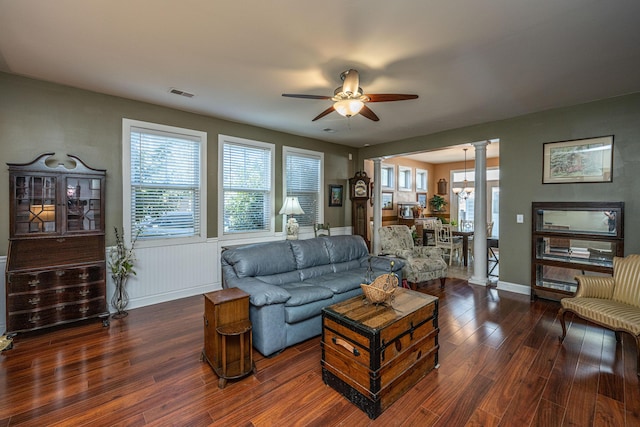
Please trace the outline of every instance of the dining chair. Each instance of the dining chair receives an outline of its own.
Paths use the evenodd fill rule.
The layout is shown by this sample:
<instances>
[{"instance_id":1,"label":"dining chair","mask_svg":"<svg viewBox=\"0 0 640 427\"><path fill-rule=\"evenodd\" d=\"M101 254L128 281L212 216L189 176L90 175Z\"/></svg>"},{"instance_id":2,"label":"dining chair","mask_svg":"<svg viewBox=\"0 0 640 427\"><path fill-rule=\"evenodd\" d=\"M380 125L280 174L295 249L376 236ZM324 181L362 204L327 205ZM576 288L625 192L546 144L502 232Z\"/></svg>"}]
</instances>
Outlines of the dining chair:
<instances>
[{"instance_id":1,"label":"dining chair","mask_svg":"<svg viewBox=\"0 0 640 427\"><path fill-rule=\"evenodd\" d=\"M474 229L474 221L472 220L460 220L460 230L463 231L473 231Z\"/></svg>"},{"instance_id":2,"label":"dining chair","mask_svg":"<svg viewBox=\"0 0 640 427\"><path fill-rule=\"evenodd\" d=\"M424 243L425 246L436 246L435 239L435 230L436 226L443 224L439 218L429 218L424 221L424 230L432 230L429 232L425 233L427 239Z\"/></svg>"},{"instance_id":3,"label":"dining chair","mask_svg":"<svg viewBox=\"0 0 640 427\"><path fill-rule=\"evenodd\" d=\"M453 237L451 227L449 224L441 224L436 226L435 231L435 242L437 247L442 249L449 254L449 265L451 265L454 251L455 252L459 263L460 259L460 255L462 251L463 247L462 239Z\"/></svg>"},{"instance_id":4,"label":"dining chair","mask_svg":"<svg viewBox=\"0 0 640 427\"><path fill-rule=\"evenodd\" d=\"M329 223L323 224L316 224L318 223L314 224L314 231L315 237L326 236L330 236L330 225Z\"/></svg>"},{"instance_id":5,"label":"dining chair","mask_svg":"<svg viewBox=\"0 0 640 427\"><path fill-rule=\"evenodd\" d=\"M468 243L469 259L473 259L474 255L473 248L473 236L468 237ZM487 233L486 237L489 238L492 236L492 231L494 223L493 221L488 221L487 224ZM472 229L473 231L473 226Z\"/></svg>"}]
</instances>

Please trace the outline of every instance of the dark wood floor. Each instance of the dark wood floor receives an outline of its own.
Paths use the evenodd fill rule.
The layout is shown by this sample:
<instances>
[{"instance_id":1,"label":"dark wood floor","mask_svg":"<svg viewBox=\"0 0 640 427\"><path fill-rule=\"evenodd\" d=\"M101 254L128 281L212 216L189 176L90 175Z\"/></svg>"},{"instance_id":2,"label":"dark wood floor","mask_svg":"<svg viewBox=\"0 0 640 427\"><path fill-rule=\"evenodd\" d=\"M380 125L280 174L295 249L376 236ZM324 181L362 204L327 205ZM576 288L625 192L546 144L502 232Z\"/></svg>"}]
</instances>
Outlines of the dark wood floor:
<instances>
[{"instance_id":1,"label":"dark wood floor","mask_svg":"<svg viewBox=\"0 0 640 427\"><path fill-rule=\"evenodd\" d=\"M268 360L255 352L258 374L218 389L216 376L208 365L201 362L203 297L199 296L133 310L127 318L115 321L106 329L97 321L40 335L16 337L14 349L0 355L0 426L104 425L249 426L363 426L374 425L397 426L530 426L640 426L640 388L636 371L636 350L634 340L623 334L623 341L617 344L613 333L575 319L571 324L564 345L559 344L558 303L542 300L532 303L525 297L468 285L464 280L450 279L443 294L435 283L420 290L440 297L440 368L431 372L376 420L372 420L321 381L319 337L295 346Z\"/></svg>"}]
</instances>

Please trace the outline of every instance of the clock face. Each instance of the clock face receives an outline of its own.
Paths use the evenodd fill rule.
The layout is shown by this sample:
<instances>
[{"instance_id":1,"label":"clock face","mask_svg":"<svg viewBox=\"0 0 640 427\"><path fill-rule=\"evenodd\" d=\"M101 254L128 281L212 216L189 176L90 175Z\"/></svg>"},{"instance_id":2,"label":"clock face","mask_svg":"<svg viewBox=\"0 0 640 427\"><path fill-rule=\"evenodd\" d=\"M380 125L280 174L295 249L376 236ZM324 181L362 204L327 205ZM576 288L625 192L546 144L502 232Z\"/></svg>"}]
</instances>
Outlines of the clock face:
<instances>
[{"instance_id":1,"label":"clock face","mask_svg":"<svg viewBox=\"0 0 640 427\"><path fill-rule=\"evenodd\" d=\"M366 197L367 195L367 187L366 183L362 180L358 180L355 185L354 190L355 196L358 197Z\"/></svg>"}]
</instances>

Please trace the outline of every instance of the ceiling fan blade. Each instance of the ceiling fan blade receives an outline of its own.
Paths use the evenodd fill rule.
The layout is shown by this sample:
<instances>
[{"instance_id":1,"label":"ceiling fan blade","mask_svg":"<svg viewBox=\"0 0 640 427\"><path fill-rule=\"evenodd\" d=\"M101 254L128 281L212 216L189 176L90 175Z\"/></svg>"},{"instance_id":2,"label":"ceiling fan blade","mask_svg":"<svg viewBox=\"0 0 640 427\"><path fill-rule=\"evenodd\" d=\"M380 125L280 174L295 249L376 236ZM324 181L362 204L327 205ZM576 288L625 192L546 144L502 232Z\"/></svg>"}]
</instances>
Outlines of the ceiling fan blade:
<instances>
[{"instance_id":1,"label":"ceiling fan blade","mask_svg":"<svg viewBox=\"0 0 640 427\"><path fill-rule=\"evenodd\" d=\"M360 111L359 114L373 121L379 121L379 117L368 107L365 104Z\"/></svg>"},{"instance_id":2,"label":"ceiling fan blade","mask_svg":"<svg viewBox=\"0 0 640 427\"><path fill-rule=\"evenodd\" d=\"M414 99L418 98L418 95L412 94L366 94L369 98L369 102L382 102L397 101Z\"/></svg>"},{"instance_id":3,"label":"ceiling fan blade","mask_svg":"<svg viewBox=\"0 0 640 427\"><path fill-rule=\"evenodd\" d=\"M315 121L329 114L334 111L334 107L332 106L325 110L313 119L311 120L314 121Z\"/></svg>"},{"instance_id":4,"label":"ceiling fan blade","mask_svg":"<svg viewBox=\"0 0 640 427\"><path fill-rule=\"evenodd\" d=\"M283 97L301 98L306 99L319 99L324 100L331 99L331 97L329 96L314 95L300 94L282 94Z\"/></svg>"}]
</instances>

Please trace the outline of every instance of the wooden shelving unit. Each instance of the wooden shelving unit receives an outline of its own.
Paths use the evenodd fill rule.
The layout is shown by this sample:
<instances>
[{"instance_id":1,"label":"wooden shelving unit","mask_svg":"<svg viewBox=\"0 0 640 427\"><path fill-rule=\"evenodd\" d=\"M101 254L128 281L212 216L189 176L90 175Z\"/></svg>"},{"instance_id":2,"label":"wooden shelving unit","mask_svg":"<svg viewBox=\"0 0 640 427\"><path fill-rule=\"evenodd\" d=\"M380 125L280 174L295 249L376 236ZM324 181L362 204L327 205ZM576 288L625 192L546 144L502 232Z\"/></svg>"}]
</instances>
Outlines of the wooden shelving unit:
<instances>
[{"instance_id":1,"label":"wooden shelving unit","mask_svg":"<svg viewBox=\"0 0 640 427\"><path fill-rule=\"evenodd\" d=\"M533 202L532 207L532 248L531 271L532 298L538 297L556 300L573 295L577 289L576 275L584 274L610 276L613 271L613 256L624 256L624 202Z\"/></svg>"}]
</instances>

